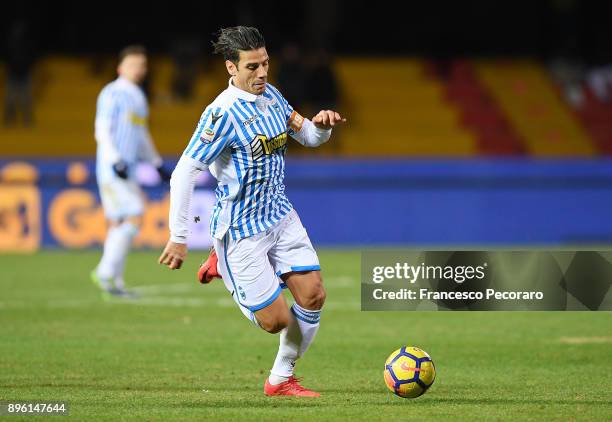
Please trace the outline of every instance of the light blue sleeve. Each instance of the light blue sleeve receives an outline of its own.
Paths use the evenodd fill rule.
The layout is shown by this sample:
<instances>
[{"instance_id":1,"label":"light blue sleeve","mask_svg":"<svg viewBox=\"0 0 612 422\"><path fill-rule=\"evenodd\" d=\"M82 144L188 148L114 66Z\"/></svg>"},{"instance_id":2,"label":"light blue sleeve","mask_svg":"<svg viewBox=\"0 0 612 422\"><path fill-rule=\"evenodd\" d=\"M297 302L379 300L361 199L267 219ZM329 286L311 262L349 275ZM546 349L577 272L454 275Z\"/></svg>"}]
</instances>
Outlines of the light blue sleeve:
<instances>
[{"instance_id":1,"label":"light blue sleeve","mask_svg":"<svg viewBox=\"0 0 612 422\"><path fill-rule=\"evenodd\" d=\"M122 99L119 93L106 89L98 96L96 108L96 121L115 122L124 107Z\"/></svg>"},{"instance_id":2,"label":"light blue sleeve","mask_svg":"<svg viewBox=\"0 0 612 422\"><path fill-rule=\"evenodd\" d=\"M209 106L202 115L187 147L183 154L197 160L206 165L212 164L225 148L231 145L235 141L236 135L232 117L230 112L220 107Z\"/></svg>"}]
</instances>

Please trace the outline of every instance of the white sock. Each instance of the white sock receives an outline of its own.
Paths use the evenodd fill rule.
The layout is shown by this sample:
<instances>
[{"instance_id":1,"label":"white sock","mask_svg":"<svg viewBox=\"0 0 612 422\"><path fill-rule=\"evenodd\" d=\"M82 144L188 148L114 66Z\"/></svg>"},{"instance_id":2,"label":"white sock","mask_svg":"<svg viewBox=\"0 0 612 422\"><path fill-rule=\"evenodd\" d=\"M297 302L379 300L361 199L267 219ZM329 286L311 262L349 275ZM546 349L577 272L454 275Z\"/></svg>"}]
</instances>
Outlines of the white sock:
<instances>
[{"instance_id":1,"label":"white sock","mask_svg":"<svg viewBox=\"0 0 612 422\"><path fill-rule=\"evenodd\" d=\"M296 360L304 354L312 342L319 327L320 316L321 310L312 311L304 309L295 303L291 308L292 318L289 326L281 331L279 349L268 381L274 386L286 381L292 376Z\"/></svg>"},{"instance_id":2,"label":"white sock","mask_svg":"<svg viewBox=\"0 0 612 422\"><path fill-rule=\"evenodd\" d=\"M119 290L124 290L125 288L124 274L127 258L127 251L126 254L122 256L117 264L115 273L114 284L115 288ZM131 247L131 239L129 245ZM129 252L129 246L128 249ZM134 235L135 236L136 232ZM132 238L133 240L133 235Z\"/></svg>"},{"instance_id":3,"label":"white sock","mask_svg":"<svg viewBox=\"0 0 612 422\"><path fill-rule=\"evenodd\" d=\"M118 242L121 235L120 233L119 226L114 226L109 228L105 241L103 250L103 254L96 271L98 276L102 282L108 283L108 281L114 277L115 270L113 262L113 255L112 251L115 249L114 245Z\"/></svg>"},{"instance_id":4,"label":"white sock","mask_svg":"<svg viewBox=\"0 0 612 422\"><path fill-rule=\"evenodd\" d=\"M124 290L125 288L125 282L122 276L120 276L115 278L114 283L115 288L119 290ZM121 274L123 273L123 269L121 269Z\"/></svg>"},{"instance_id":5,"label":"white sock","mask_svg":"<svg viewBox=\"0 0 612 422\"><path fill-rule=\"evenodd\" d=\"M302 339L299 351L299 356L303 356L313 341L319 328L321 310L307 310L301 307L296 302L291 308L292 313L296 318L302 334Z\"/></svg>"},{"instance_id":6,"label":"white sock","mask_svg":"<svg viewBox=\"0 0 612 422\"><path fill-rule=\"evenodd\" d=\"M98 277L103 280L108 280L123 276L123 269L126 257L130 248L132 240L138 231L138 227L129 222L125 222L115 227L111 228L108 232L104 246L104 250L102 258L98 266L97 271Z\"/></svg>"},{"instance_id":7,"label":"white sock","mask_svg":"<svg viewBox=\"0 0 612 422\"><path fill-rule=\"evenodd\" d=\"M280 339L278 352L273 366L270 372L269 382L274 386L286 381L289 377L293 375L293 370L296 361L299 357L299 352L302 336L296 319L292 315L290 324L280 332Z\"/></svg>"},{"instance_id":8,"label":"white sock","mask_svg":"<svg viewBox=\"0 0 612 422\"><path fill-rule=\"evenodd\" d=\"M278 385L288 381L289 377L279 376L272 373L271 372L268 378L268 382L272 385Z\"/></svg>"}]
</instances>

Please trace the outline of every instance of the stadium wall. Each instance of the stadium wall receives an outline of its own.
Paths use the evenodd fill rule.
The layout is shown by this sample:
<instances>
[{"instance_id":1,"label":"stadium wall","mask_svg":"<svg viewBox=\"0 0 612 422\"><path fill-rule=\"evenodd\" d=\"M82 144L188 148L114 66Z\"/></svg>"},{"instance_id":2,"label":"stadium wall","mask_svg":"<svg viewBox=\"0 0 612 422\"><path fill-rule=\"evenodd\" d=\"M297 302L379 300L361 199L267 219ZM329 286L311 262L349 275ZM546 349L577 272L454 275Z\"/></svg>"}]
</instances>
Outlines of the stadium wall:
<instances>
[{"instance_id":1,"label":"stadium wall","mask_svg":"<svg viewBox=\"0 0 612 422\"><path fill-rule=\"evenodd\" d=\"M519 159L423 160L382 160L288 159L286 182L288 196L298 211L314 243L323 246L390 245L550 245L611 243L612 239L612 160L531 160ZM90 160L48 160L0 161L0 251L33 251L43 247L87 248L102 245L106 229L95 182L94 162ZM148 205L143 228L135 243L140 247L161 248L167 239L168 187L159 185L155 170L143 165L138 171L138 178L145 187ZM192 227L192 248L209 247L208 219L214 200L212 178L207 172L198 183Z\"/></svg>"}]
</instances>

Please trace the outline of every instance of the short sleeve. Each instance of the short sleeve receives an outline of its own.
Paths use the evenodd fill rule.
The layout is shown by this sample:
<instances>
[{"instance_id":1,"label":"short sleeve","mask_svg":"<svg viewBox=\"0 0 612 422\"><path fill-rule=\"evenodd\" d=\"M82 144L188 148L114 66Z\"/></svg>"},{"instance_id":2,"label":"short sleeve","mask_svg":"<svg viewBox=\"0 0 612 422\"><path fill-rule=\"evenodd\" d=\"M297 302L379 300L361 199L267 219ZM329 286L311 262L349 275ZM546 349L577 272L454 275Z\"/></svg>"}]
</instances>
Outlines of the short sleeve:
<instances>
[{"instance_id":1,"label":"short sleeve","mask_svg":"<svg viewBox=\"0 0 612 422\"><path fill-rule=\"evenodd\" d=\"M183 154L208 165L216 160L223 150L233 142L235 137L235 131L233 125L233 121L229 112L219 107L208 106L202 115L187 147Z\"/></svg>"},{"instance_id":2,"label":"short sleeve","mask_svg":"<svg viewBox=\"0 0 612 422\"><path fill-rule=\"evenodd\" d=\"M96 107L96 121L98 122L105 121L110 122L115 120L120 111L121 107L121 99L119 95L108 90L103 90L98 97Z\"/></svg>"}]
</instances>

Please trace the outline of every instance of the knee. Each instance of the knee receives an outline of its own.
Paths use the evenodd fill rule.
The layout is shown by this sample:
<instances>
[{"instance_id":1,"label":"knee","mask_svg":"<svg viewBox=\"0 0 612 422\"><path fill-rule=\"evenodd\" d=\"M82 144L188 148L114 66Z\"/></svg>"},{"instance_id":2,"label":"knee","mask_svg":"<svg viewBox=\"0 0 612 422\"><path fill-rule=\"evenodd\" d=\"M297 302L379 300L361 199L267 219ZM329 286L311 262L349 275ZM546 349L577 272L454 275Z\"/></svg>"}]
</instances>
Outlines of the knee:
<instances>
[{"instance_id":1,"label":"knee","mask_svg":"<svg viewBox=\"0 0 612 422\"><path fill-rule=\"evenodd\" d=\"M124 221L132 225L136 230L140 230L140 229L142 225L142 216L133 216L129 217Z\"/></svg>"},{"instance_id":2,"label":"knee","mask_svg":"<svg viewBox=\"0 0 612 422\"><path fill-rule=\"evenodd\" d=\"M326 292L324 288L322 283L318 283L312 290L309 295L302 300L303 304L299 304L304 308L310 310L319 310L323 307L326 297Z\"/></svg>"},{"instance_id":3,"label":"knee","mask_svg":"<svg viewBox=\"0 0 612 422\"><path fill-rule=\"evenodd\" d=\"M289 314L272 319L266 320L258 320L260 327L264 330L272 334L275 334L281 331L289 325Z\"/></svg>"}]
</instances>

